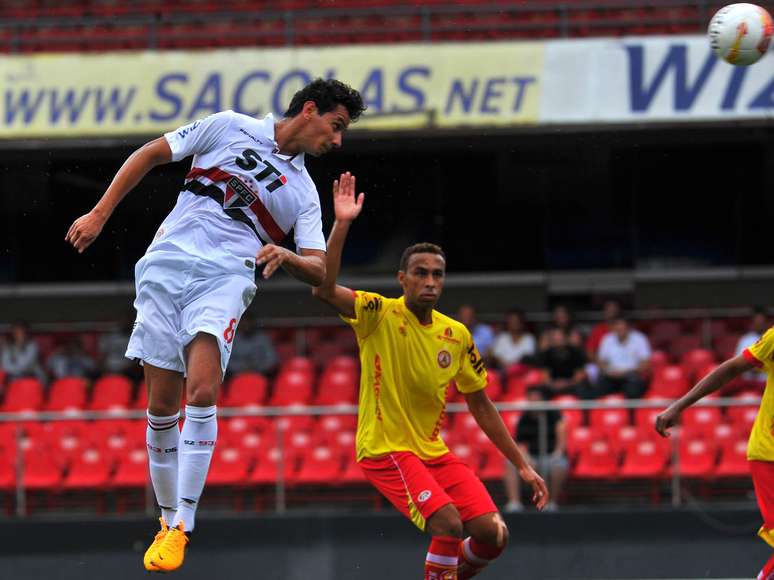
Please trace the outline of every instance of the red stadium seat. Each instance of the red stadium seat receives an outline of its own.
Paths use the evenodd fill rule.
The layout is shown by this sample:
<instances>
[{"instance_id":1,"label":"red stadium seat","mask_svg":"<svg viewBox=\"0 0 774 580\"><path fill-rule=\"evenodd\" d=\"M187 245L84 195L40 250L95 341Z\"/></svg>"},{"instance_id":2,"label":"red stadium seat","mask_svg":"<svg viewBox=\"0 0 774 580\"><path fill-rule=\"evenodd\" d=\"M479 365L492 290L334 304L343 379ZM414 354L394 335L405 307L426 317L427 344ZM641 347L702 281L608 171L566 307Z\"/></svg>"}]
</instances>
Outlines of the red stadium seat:
<instances>
[{"instance_id":1,"label":"red stadium seat","mask_svg":"<svg viewBox=\"0 0 774 580\"><path fill-rule=\"evenodd\" d=\"M667 353L661 350L654 350L651 355L651 359L650 363L653 374L663 367L669 364L669 357Z\"/></svg>"},{"instance_id":2,"label":"red stadium seat","mask_svg":"<svg viewBox=\"0 0 774 580\"><path fill-rule=\"evenodd\" d=\"M241 449L234 447L225 447L221 449L217 449L213 455L209 472L208 472L206 485L211 486L236 486L243 485L247 478L250 466L250 459Z\"/></svg>"},{"instance_id":3,"label":"red stadium seat","mask_svg":"<svg viewBox=\"0 0 774 580\"><path fill-rule=\"evenodd\" d=\"M9 384L2 407L3 412L10 413L31 412L35 412L40 410L42 406L44 389L42 384L36 379L31 377L15 379Z\"/></svg>"},{"instance_id":4,"label":"red stadium seat","mask_svg":"<svg viewBox=\"0 0 774 580\"><path fill-rule=\"evenodd\" d=\"M292 371L307 374L313 376L315 373L315 367L313 361L309 358L305 357L295 356L284 361L281 366L281 372L287 372Z\"/></svg>"},{"instance_id":5,"label":"red stadium seat","mask_svg":"<svg viewBox=\"0 0 774 580\"><path fill-rule=\"evenodd\" d=\"M664 474L666 469L669 458L669 448L653 439L636 441L624 451L624 458L622 466L620 470L620 476L626 478L651 478L658 477Z\"/></svg>"},{"instance_id":6,"label":"red stadium seat","mask_svg":"<svg viewBox=\"0 0 774 580\"><path fill-rule=\"evenodd\" d=\"M480 463L480 457L478 449L473 445L462 442L458 442L449 450L461 460L465 462L472 470L478 474Z\"/></svg>"},{"instance_id":7,"label":"red stadium seat","mask_svg":"<svg viewBox=\"0 0 774 580\"><path fill-rule=\"evenodd\" d=\"M357 396L359 384L359 376L350 370L331 370L324 373L320 381L317 398L314 404L321 405L353 404L357 402Z\"/></svg>"},{"instance_id":8,"label":"red stadium seat","mask_svg":"<svg viewBox=\"0 0 774 580\"><path fill-rule=\"evenodd\" d=\"M312 387L312 375L301 371L293 371L289 370L280 373L274 384L274 389L270 404L273 406L281 406L304 405L309 404L311 399Z\"/></svg>"},{"instance_id":9,"label":"red stadium seat","mask_svg":"<svg viewBox=\"0 0 774 580\"><path fill-rule=\"evenodd\" d=\"M683 360L686 354L692 351L701 349L702 341L700 337L696 335L680 335L672 340L669 347L669 350L676 360Z\"/></svg>"},{"instance_id":10,"label":"red stadium seat","mask_svg":"<svg viewBox=\"0 0 774 580\"><path fill-rule=\"evenodd\" d=\"M97 380L94 385L91 401L88 407L90 410L101 411L119 411L128 409L131 404L133 386L130 380L122 375L106 375Z\"/></svg>"},{"instance_id":11,"label":"red stadium seat","mask_svg":"<svg viewBox=\"0 0 774 580\"><path fill-rule=\"evenodd\" d=\"M698 407L694 406L687 409L682 413L682 425L688 430L692 430L708 437L710 437L716 426L722 422L722 416L719 408L715 407Z\"/></svg>"},{"instance_id":12,"label":"red stadium seat","mask_svg":"<svg viewBox=\"0 0 774 580\"><path fill-rule=\"evenodd\" d=\"M256 465L248 477L248 482L253 484L264 485L274 484L278 478L280 461L283 465L284 483L289 484L294 483L296 458L286 452L284 456L276 446L267 446L258 456Z\"/></svg>"},{"instance_id":13,"label":"red stadium seat","mask_svg":"<svg viewBox=\"0 0 774 580\"><path fill-rule=\"evenodd\" d=\"M565 426L568 431L573 429L583 424L584 420L584 411L580 409L562 409L560 412L565 423ZM573 395L561 395L551 401L558 404L562 403L570 405L580 402L579 398Z\"/></svg>"},{"instance_id":14,"label":"red stadium seat","mask_svg":"<svg viewBox=\"0 0 774 580\"><path fill-rule=\"evenodd\" d=\"M357 425L357 415L328 415L320 417L317 423L317 428L315 434L316 440L321 443L326 443L331 439L336 437L337 434L344 432L355 432Z\"/></svg>"},{"instance_id":15,"label":"red stadium seat","mask_svg":"<svg viewBox=\"0 0 774 580\"><path fill-rule=\"evenodd\" d=\"M623 426L629 424L629 410L621 408L599 408L590 410L590 424L596 431L617 431Z\"/></svg>"},{"instance_id":16,"label":"red stadium seat","mask_svg":"<svg viewBox=\"0 0 774 580\"><path fill-rule=\"evenodd\" d=\"M344 469L338 478L341 483L357 484L366 482L367 480L361 468L355 460L355 454L354 449L350 453L345 455Z\"/></svg>"},{"instance_id":17,"label":"red stadium seat","mask_svg":"<svg viewBox=\"0 0 774 580\"><path fill-rule=\"evenodd\" d=\"M325 372L336 370L337 371L347 371L359 375L359 362L356 357L344 355L340 355L334 357L327 362L324 373Z\"/></svg>"},{"instance_id":18,"label":"red stadium seat","mask_svg":"<svg viewBox=\"0 0 774 580\"><path fill-rule=\"evenodd\" d=\"M108 482L110 474L112 470L112 464L100 450L93 447L88 447L83 449L74 459L62 483L62 487L67 490L100 490L104 488Z\"/></svg>"},{"instance_id":19,"label":"red stadium seat","mask_svg":"<svg viewBox=\"0 0 774 580\"><path fill-rule=\"evenodd\" d=\"M504 390L500 374L495 370L492 369L487 371L487 382L486 393L491 400L495 401L499 401L504 394Z\"/></svg>"},{"instance_id":20,"label":"red stadium seat","mask_svg":"<svg viewBox=\"0 0 774 580\"><path fill-rule=\"evenodd\" d=\"M45 446L36 446L35 448L27 450L24 454L24 459L23 484L26 489L32 491L39 491L44 490L53 491L59 488L63 475L63 470L58 463L53 453Z\"/></svg>"},{"instance_id":21,"label":"red stadium seat","mask_svg":"<svg viewBox=\"0 0 774 580\"><path fill-rule=\"evenodd\" d=\"M690 387L689 382L682 368L678 365L667 365L655 372L649 389L647 395L651 398L657 397L668 399L674 399L679 397L686 393Z\"/></svg>"},{"instance_id":22,"label":"red stadium seat","mask_svg":"<svg viewBox=\"0 0 774 580\"><path fill-rule=\"evenodd\" d=\"M720 458L714 474L719 477L749 477L749 463L747 459L747 439L735 439L727 442L721 446Z\"/></svg>"},{"instance_id":23,"label":"red stadium seat","mask_svg":"<svg viewBox=\"0 0 774 580\"><path fill-rule=\"evenodd\" d=\"M567 435L566 444L568 457L573 461L592 444L591 443L601 436L594 433L590 427L580 426L567 431Z\"/></svg>"},{"instance_id":24,"label":"red stadium seat","mask_svg":"<svg viewBox=\"0 0 774 580\"><path fill-rule=\"evenodd\" d=\"M256 408L262 406L266 398L266 394L268 389L268 382L265 376L259 373L245 372L234 377L229 383L222 404L225 407Z\"/></svg>"},{"instance_id":25,"label":"red stadium seat","mask_svg":"<svg viewBox=\"0 0 774 580\"><path fill-rule=\"evenodd\" d=\"M740 337L737 335L729 334L713 337L713 348L718 360L724 361L735 356L738 342Z\"/></svg>"},{"instance_id":26,"label":"red stadium seat","mask_svg":"<svg viewBox=\"0 0 774 580\"><path fill-rule=\"evenodd\" d=\"M578 456L576 465L573 471L573 477L581 479L606 479L615 477L618 470L618 463L617 456L610 444L603 440L599 439L592 442L586 448L581 450Z\"/></svg>"},{"instance_id":27,"label":"red stadium seat","mask_svg":"<svg viewBox=\"0 0 774 580\"><path fill-rule=\"evenodd\" d=\"M708 439L693 439L686 437L682 437L679 446L679 461L678 468L681 476L693 478L705 478L710 476L714 472L717 454L714 442Z\"/></svg>"},{"instance_id":28,"label":"red stadium seat","mask_svg":"<svg viewBox=\"0 0 774 580\"><path fill-rule=\"evenodd\" d=\"M149 479L148 458L146 449L143 447L132 447L129 452L121 455L118 462L116 470L111 480L110 485L114 488L118 489L141 488L145 487Z\"/></svg>"},{"instance_id":29,"label":"red stadium seat","mask_svg":"<svg viewBox=\"0 0 774 580\"><path fill-rule=\"evenodd\" d=\"M335 484L339 478L342 472L342 460L339 451L335 448L321 446L316 447L312 447L308 452L301 455L300 458L301 463L296 476L296 482L302 484L313 485L326 485Z\"/></svg>"},{"instance_id":30,"label":"red stadium seat","mask_svg":"<svg viewBox=\"0 0 774 580\"><path fill-rule=\"evenodd\" d=\"M86 398L87 394L87 385L85 379L78 377L66 377L56 381L51 385L48 399L44 407L44 411L76 412L85 409Z\"/></svg>"},{"instance_id":31,"label":"red stadium seat","mask_svg":"<svg viewBox=\"0 0 774 580\"><path fill-rule=\"evenodd\" d=\"M682 356L681 363L686 376L689 380L694 381L698 380L697 374L700 369L705 369L708 365L716 363L713 351L708 350L699 348L700 349L693 349L688 351Z\"/></svg>"}]
</instances>

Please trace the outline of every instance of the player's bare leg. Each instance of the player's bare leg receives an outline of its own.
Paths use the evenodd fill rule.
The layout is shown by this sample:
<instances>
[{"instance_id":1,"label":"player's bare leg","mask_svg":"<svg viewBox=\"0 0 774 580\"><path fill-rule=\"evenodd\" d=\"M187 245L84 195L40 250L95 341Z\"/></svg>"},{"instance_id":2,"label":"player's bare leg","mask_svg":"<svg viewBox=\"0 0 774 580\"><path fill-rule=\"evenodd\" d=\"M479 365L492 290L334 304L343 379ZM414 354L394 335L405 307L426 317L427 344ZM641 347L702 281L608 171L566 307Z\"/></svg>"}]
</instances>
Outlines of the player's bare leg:
<instances>
[{"instance_id":1,"label":"player's bare leg","mask_svg":"<svg viewBox=\"0 0 774 580\"><path fill-rule=\"evenodd\" d=\"M149 469L152 483L157 501L161 509L161 527L144 556L144 567L150 571L159 571L150 559L167 535L169 524L173 521L177 509L178 461L177 450L179 442L179 431L180 403L183 386L183 377L182 373L144 364L145 385L148 390L148 400L146 440L149 458Z\"/></svg>"},{"instance_id":2,"label":"player's bare leg","mask_svg":"<svg viewBox=\"0 0 774 580\"><path fill-rule=\"evenodd\" d=\"M458 553L463 531L463 524L458 511L453 504L448 504L437 510L427 521L426 531L432 535L432 540L426 557L425 572L425 580L457 580Z\"/></svg>"},{"instance_id":3,"label":"player's bare leg","mask_svg":"<svg viewBox=\"0 0 774 580\"><path fill-rule=\"evenodd\" d=\"M200 332L186 348L187 371L186 386L186 418L180 437L178 477L178 496L177 511L169 531L151 561L160 569L166 571L176 570L183 564L189 533L195 528L195 514L204 486L217 437L216 402L218 389L222 380L221 356L217 340L211 335Z\"/></svg>"},{"instance_id":4,"label":"player's bare leg","mask_svg":"<svg viewBox=\"0 0 774 580\"><path fill-rule=\"evenodd\" d=\"M508 529L499 513L495 512L486 514L465 522L465 529L470 535L460 543L458 574L458 579L463 580L473 577L483 570L493 560L499 556L506 547L509 537Z\"/></svg>"}]
</instances>

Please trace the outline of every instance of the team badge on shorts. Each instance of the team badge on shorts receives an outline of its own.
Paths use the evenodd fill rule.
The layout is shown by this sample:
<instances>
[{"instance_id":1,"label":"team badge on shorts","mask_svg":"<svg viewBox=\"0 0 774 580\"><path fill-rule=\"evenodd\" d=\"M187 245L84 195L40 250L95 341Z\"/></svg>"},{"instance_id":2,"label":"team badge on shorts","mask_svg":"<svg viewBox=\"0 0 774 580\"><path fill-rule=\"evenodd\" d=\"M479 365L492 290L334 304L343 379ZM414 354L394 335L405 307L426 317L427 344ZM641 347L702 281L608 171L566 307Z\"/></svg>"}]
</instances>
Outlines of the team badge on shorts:
<instances>
[{"instance_id":1,"label":"team badge on shorts","mask_svg":"<svg viewBox=\"0 0 774 580\"><path fill-rule=\"evenodd\" d=\"M423 490L418 496L418 502L422 503L428 501L432 495L432 492L429 490Z\"/></svg>"},{"instance_id":2,"label":"team badge on shorts","mask_svg":"<svg viewBox=\"0 0 774 580\"><path fill-rule=\"evenodd\" d=\"M446 350L439 351L437 359L439 367L443 368L447 368L451 365L452 358L451 354Z\"/></svg>"}]
</instances>

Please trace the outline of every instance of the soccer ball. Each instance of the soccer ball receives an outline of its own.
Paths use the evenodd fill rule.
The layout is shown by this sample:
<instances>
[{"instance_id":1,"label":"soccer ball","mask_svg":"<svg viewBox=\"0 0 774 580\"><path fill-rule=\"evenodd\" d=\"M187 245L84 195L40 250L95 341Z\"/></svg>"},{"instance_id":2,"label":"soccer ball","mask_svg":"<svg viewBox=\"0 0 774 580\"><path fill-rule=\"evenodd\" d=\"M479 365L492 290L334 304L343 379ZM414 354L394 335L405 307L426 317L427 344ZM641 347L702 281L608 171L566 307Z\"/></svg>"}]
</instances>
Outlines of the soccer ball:
<instances>
[{"instance_id":1,"label":"soccer ball","mask_svg":"<svg viewBox=\"0 0 774 580\"><path fill-rule=\"evenodd\" d=\"M738 3L725 6L714 15L709 25L708 32L711 46L717 56L731 64L744 66L754 64L767 52L774 28L771 17L766 10L756 5L748 3Z\"/></svg>"}]
</instances>

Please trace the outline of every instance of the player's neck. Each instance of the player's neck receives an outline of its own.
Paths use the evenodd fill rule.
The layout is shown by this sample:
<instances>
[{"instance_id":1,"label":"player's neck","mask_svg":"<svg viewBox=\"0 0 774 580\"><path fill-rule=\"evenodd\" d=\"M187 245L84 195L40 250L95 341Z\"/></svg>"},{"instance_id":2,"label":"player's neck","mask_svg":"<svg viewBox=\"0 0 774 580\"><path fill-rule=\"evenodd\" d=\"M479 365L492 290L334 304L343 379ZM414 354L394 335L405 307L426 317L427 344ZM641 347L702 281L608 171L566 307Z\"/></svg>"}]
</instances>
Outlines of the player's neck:
<instances>
[{"instance_id":1,"label":"player's neck","mask_svg":"<svg viewBox=\"0 0 774 580\"><path fill-rule=\"evenodd\" d=\"M297 140L301 127L297 117L293 117L288 119L287 118L275 123L275 138L280 154L287 155L296 155L301 152L300 145Z\"/></svg>"},{"instance_id":2,"label":"player's neck","mask_svg":"<svg viewBox=\"0 0 774 580\"><path fill-rule=\"evenodd\" d=\"M433 307L424 307L405 301L406 308L416 317L420 324L425 325L432 323L432 315Z\"/></svg>"}]
</instances>

